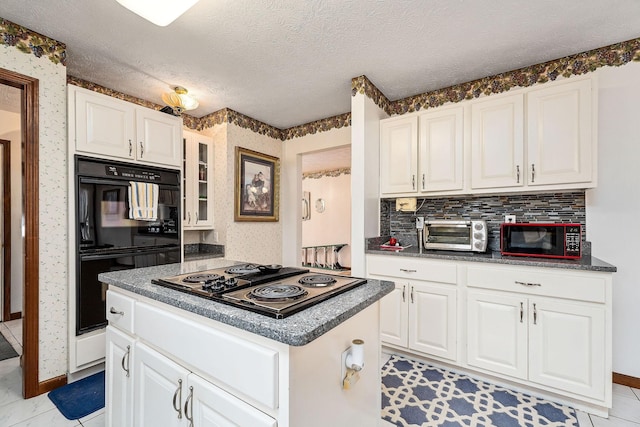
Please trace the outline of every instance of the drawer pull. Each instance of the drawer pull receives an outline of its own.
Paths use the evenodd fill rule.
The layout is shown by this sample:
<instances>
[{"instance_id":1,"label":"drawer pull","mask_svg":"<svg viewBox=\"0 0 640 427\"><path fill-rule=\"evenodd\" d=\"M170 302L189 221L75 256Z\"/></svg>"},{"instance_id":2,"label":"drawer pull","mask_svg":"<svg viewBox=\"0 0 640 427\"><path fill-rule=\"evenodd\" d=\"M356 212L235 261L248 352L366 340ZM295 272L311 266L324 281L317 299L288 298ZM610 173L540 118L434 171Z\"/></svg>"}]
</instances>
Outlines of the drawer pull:
<instances>
[{"instance_id":1,"label":"drawer pull","mask_svg":"<svg viewBox=\"0 0 640 427\"><path fill-rule=\"evenodd\" d=\"M515 283L521 285L530 287L539 286L543 286L539 283L533 283L527 282L515 281Z\"/></svg>"},{"instance_id":2,"label":"drawer pull","mask_svg":"<svg viewBox=\"0 0 640 427\"><path fill-rule=\"evenodd\" d=\"M182 385L182 381L180 378L178 381L178 387L175 392L173 398L173 407L174 409L178 414L177 418L180 419L182 418L182 411L181 402L182 398L181 393Z\"/></svg>"},{"instance_id":3,"label":"drawer pull","mask_svg":"<svg viewBox=\"0 0 640 427\"><path fill-rule=\"evenodd\" d=\"M126 373L126 377L129 377L130 375L129 363L130 357L130 344L129 346L128 344L126 353L123 355L121 363L122 368Z\"/></svg>"},{"instance_id":4,"label":"drawer pull","mask_svg":"<svg viewBox=\"0 0 640 427\"><path fill-rule=\"evenodd\" d=\"M418 270L412 269L405 269L401 268L400 271L408 273L413 273L417 271Z\"/></svg>"},{"instance_id":5,"label":"drawer pull","mask_svg":"<svg viewBox=\"0 0 640 427\"><path fill-rule=\"evenodd\" d=\"M189 397L188 395L186 402L185 400L184 411L185 417L189 422L189 427L193 427L193 386L190 386L189 389Z\"/></svg>"},{"instance_id":6,"label":"drawer pull","mask_svg":"<svg viewBox=\"0 0 640 427\"><path fill-rule=\"evenodd\" d=\"M124 311L119 311L117 310L113 307L110 308L110 313L113 314L119 315L123 315L125 314Z\"/></svg>"}]
</instances>

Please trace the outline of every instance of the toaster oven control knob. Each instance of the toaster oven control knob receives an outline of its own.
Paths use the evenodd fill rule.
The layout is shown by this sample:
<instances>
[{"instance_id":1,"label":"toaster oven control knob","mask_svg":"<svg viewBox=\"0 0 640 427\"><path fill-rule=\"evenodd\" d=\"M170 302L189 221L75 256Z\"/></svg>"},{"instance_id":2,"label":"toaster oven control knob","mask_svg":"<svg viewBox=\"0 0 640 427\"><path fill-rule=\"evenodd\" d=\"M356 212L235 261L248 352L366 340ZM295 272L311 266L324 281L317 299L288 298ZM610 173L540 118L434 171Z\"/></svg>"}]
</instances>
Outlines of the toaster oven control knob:
<instances>
[{"instance_id":1,"label":"toaster oven control knob","mask_svg":"<svg viewBox=\"0 0 640 427\"><path fill-rule=\"evenodd\" d=\"M478 249L481 249L482 247L482 243L480 242L475 242L474 246Z\"/></svg>"},{"instance_id":2,"label":"toaster oven control knob","mask_svg":"<svg viewBox=\"0 0 640 427\"><path fill-rule=\"evenodd\" d=\"M484 234L478 232L474 233L474 238L479 240L480 239L484 236L482 235Z\"/></svg>"},{"instance_id":3,"label":"toaster oven control knob","mask_svg":"<svg viewBox=\"0 0 640 427\"><path fill-rule=\"evenodd\" d=\"M475 227L476 230L482 230L484 227L482 223L476 223L474 227Z\"/></svg>"}]
</instances>

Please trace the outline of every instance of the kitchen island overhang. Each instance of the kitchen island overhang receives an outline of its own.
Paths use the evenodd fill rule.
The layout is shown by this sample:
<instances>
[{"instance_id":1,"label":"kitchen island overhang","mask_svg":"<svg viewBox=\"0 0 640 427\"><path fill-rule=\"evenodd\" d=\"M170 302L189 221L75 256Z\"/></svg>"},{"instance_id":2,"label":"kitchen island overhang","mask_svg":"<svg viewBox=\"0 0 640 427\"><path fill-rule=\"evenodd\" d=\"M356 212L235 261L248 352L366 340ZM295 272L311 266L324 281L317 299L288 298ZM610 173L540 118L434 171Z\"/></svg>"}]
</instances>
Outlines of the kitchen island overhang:
<instances>
[{"instance_id":1,"label":"kitchen island overhang","mask_svg":"<svg viewBox=\"0 0 640 427\"><path fill-rule=\"evenodd\" d=\"M109 324L107 328L106 425L160 425L172 418L180 426L185 417L196 425L206 425L205 416L223 417L238 425L294 427L377 425L381 422L380 333L380 310L378 301L394 289L394 282L372 280L282 319L277 319L154 284L151 279L234 265L230 260L215 259L102 274L100 279L109 285L107 304ZM354 342L364 343L363 360L357 368L357 381L350 378L345 387L346 360Z\"/></svg>"}]
</instances>

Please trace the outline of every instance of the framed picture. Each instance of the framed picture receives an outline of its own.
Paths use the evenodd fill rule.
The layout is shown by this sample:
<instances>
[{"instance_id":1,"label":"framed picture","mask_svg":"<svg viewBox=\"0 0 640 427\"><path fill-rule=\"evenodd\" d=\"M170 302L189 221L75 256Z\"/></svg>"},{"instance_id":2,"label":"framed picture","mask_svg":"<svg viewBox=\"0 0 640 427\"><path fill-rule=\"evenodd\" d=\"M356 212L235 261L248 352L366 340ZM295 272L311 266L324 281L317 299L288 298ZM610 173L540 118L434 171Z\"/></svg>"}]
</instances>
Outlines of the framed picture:
<instances>
[{"instance_id":1,"label":"framed picture","mask_svg":"<svg viewBox=\"0 0 640 427\"><path fill-rule=\"evenodd\" d=\"M235 158L235 200L234 221L279 221L279 184L280 162L278 158L246 149L241 147L236 147Z\"/></svg>"}]
</instances>

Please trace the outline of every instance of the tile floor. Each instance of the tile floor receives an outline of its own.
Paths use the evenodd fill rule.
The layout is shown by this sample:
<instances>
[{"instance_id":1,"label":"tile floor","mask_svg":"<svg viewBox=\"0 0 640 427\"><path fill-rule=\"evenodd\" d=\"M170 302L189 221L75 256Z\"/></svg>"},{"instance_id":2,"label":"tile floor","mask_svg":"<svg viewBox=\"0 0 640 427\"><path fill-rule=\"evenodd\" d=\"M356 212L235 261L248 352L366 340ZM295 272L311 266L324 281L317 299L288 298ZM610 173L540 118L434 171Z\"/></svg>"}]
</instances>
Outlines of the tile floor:
<instances>
[{"instance_id":1,"label":"tile floor","mask_svg":"<svg viewBox=\"0 0 640 427\"><path fill-rule=\"evenodd\" d=\"M7 427L104 427L105 423L104 409L79 420L68 421L57 409L45 394L26 400L22 399L21 392L21 369L19 365L19 358L8 359L0 362L0 426ZM613 406L608 419L591 415L578 411L578 419L581 427L640 427L640 390L614 384L613 389ZM0 323L0 331L14 347L18 353L22 354L22 325L20 320ZM392 423L382 420L381 427L393 427ZM390 355L383 353L382 364L386 363Z\"/></svg>"}]
</instances>

